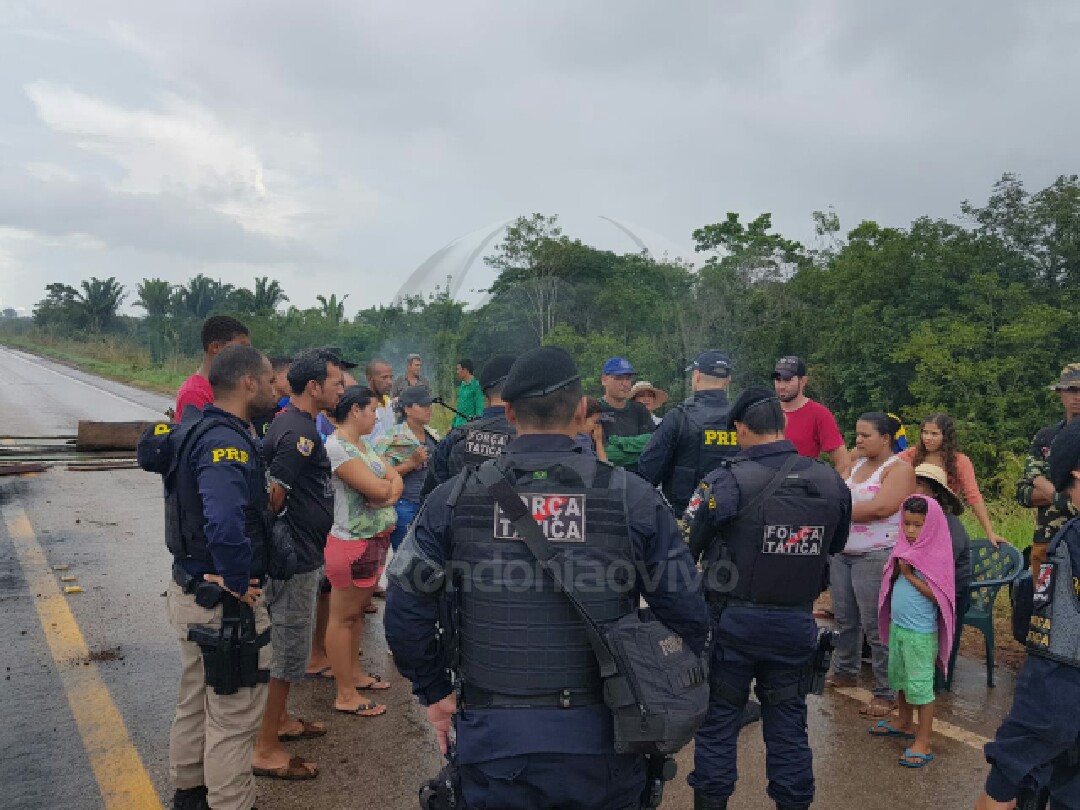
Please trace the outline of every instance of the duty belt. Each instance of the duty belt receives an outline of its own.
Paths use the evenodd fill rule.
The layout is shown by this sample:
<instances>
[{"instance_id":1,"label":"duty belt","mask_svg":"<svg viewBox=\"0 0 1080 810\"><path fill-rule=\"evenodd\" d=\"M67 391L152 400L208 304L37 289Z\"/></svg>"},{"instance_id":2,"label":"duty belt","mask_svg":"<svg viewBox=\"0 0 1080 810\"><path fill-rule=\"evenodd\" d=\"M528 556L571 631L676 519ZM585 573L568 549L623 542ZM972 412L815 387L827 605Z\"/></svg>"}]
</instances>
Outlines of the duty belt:
<instances>
[{"instance_id":1,"label":"duty belt","mask_svg":"<svg viewBox=\"0 0 1080 810\"><path fill-rule=\"evenodd\" d=\"M802 603L795 605L781 605L766 603L754 602L747 600L728 597L725 594L706 590L706 601L714 603L719 603L729 606L752 607L765 609L798 612L813 612L813 602Z\"/></svg>"},{"instance_id":2,"label":"duty belt","mask_svg":"<svg viewBox=\"0 0 1080 810\"><path fill-rule=\"evenodd\" d=\"M519 696L496 693L467 684L462 684L462 698L466 708L575 708L603 703L603 699L599 688L587 691L566 689L559 692L527 696Z\"/></svg>"},{"instance_id":3,"label":"duty belt","mask_svg":"<svg viewBox=\"0 0 1080 810\"><path fill-rule=\"evenodd\" d=\"M198 584L203 581L202 577L193 575L186 571L179 562L174 562L172 569L172 580L182 589L185 594L193 594ZM262 587L265 582L265 577L260 578L258 587Z\"/></svg>"}]
</instances>

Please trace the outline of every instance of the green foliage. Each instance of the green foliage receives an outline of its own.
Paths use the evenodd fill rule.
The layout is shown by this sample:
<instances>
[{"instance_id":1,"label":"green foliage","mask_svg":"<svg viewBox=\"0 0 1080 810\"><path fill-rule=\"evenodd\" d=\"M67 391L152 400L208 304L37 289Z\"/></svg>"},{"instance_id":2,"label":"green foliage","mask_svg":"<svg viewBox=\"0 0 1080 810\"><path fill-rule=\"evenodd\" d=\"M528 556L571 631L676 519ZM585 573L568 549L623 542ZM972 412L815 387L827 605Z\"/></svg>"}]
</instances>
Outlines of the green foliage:
<instances>
[{"instance_id":1,"label":"green foliage","mask_svg":"<svg viewBox=\"0 0 1080 810\"><path fill-rule=\"evenodd\" d=\"M515 220L485 262L501 272L482 307L469 311L442 291L345 316L345 294L319 295L317 308L279 310L288 299L279 283L264 276L251 289L239 288L199 275L175 289L161 279L146 279L137 287L137 303L148 315L142 319L115 316L124 289L111 280L90 279L78 288L50 283L33 316L38 335L84 337L100 333L149 348L152 361L163 365L199 355L198 332L202 319L216 311L237 314L250 326L254 344L271 353L292 353L309 346L336 345L358 361L381 356L401 372L406 353L419 352L438 395L453 395L455 360L466 355L480 363L497 352L519 353L542 344L563 346L577 358L588 390L598 394L600 366L608 356L623 355L676 402L689 393L684 367L703 348L723 348L735 358L735 386L768 382L775 359L797 353L809 362L812 395L833 409L850 439L857 415L868 410L891 410L914 424L935 411L951 412L985 489L1008 500L1030 435L1060 414L1060 405L1046 387L1064 363L1080 360L1080 332L1072 327L1080 299L1080 179L1070 174L1031 194L1015 175L1006 174L995 184L985 205L961 204L962 222L920 217L904 228L863 221L845 233L834 210L813 212L815 243L809 248L775 231L768 212L746 221L734 211L694 231L695 248L707 257L696 272L676 262L599 250L565 235L556 216L535 213ZM1022 536L1028 511L999 516ZM11 332L20 319L1 319L4 335Z\"/></svg>"}]
</instances>

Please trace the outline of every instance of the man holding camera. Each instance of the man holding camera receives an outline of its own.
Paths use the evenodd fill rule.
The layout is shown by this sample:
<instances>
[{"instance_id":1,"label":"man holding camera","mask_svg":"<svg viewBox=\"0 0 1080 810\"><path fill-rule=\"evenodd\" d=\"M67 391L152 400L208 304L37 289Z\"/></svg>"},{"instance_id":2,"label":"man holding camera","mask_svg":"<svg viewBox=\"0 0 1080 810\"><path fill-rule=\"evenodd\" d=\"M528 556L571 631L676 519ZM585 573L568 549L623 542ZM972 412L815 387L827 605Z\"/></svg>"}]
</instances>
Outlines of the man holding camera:
<instances>
[{"instance_id":1,"label":"man holding camera","mask_svg":"<svg viewBox=\"0 0 1080 810\"><path fill-rule=\"evenodd\" d=\"M268 359L250 346L229 346L214 358L208 376L215 400L192 419L179 425L157 424L141 440L137 456L143 468L164 476L167 545L174 558L172 578L167 590L169 618L180 642L181 674L176 713L170 732L169 758L171 779L175 787L173 810L250 810L256 798L251 765L255 735L265 704L270 654L267 610L260 597L266 571L268 536L266 475L250 425L253 416L274 406L273 369Z\"/></svg>"}]
</instances>

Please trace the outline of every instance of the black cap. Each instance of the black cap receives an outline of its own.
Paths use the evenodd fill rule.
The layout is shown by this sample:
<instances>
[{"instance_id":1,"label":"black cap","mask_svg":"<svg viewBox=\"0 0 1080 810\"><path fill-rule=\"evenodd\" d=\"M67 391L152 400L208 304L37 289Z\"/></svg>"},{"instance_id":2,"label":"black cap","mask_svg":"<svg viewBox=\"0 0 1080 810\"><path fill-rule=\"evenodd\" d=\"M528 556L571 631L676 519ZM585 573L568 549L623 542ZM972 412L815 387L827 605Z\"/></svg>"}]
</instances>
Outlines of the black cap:
<instances>
[{"instance_id":1,"label":"black cap","mask_svg":"<svg viewBox=\"0 0 1080 810\"><path fill-rule=\"evenodd\" d=\"M416 405L430 405L433 401L433 397L429 388L425 385L416 385L405 388L398 397L398 402L401 407L406 407Z\"/></svg>"},{"instance_id":2,"label":"black cap","mask_svg":"<svg viewBox=\"0 0 1080 810\"><path fill-rule=\"evenodd\" d=\"M731 368L731 359L727 353L717 350L707 350L700 353L694 361L686 368L687 372L696 370L708 375L720 378L726 378L730 376Z\"/></svg>"},{"instance_id":3,"label":"black cap","mask_svg":"<svg viewBox=\"0 0 1080 810\"><path fill-rule=\"evenodd\" d=\"M339 347L328 347L321 348L321 350L332 357L334 362L342 368L347 370L358 367L359 363L353 362L343 358L344 351Z\"/></svg>"},{"instance_id":4,"label":"black cap","mask_svg":"<svg viewBox=\"0 0 1080 810\"><path fill-rule=\"evenodd\" d=\"M477 377L481 390L484 391L503 382L506 378L512 366L516 359L516 355L506 354L499 354L490 358L481 369Z\"/></svg>"},{"instance_id":5,"label":"black cap","mask_svg":"<svg viewBox=\"0 0 1080 810\"><path fill-rule=\"evenodd\" d=\"M568 386L580 380L580 374L571 356L565 350L555 347L543 347L525 352L513 364L505 381L502 398L511 403L519 399L545 396Z\"/></svg>"},{"instance_id":6,"label":"black cap","mask_svg":"<svg viewBox=\"0 0 1080 810\"><path fill-rule=\"evenodd\" d=\"M745 415L749 410L763 402L770 401L779 402L778 398L773 390L760 387L751 387L742 392L733 405L730 412L730 418L732 422L738 421L742 422Z\"/></svg>"},{"instance_id":7,"label":"black cap","mask_svg":"<svg viewBox=\"0 0 1080 810\"><path fill-rule=\"evenodd\" d=\"M786 356L777 361L774 370L773 378L790 379L794 377L804 377L807 373L807 368L804 361L800 357L794 356Z\"/></svg>"}]
</instances>

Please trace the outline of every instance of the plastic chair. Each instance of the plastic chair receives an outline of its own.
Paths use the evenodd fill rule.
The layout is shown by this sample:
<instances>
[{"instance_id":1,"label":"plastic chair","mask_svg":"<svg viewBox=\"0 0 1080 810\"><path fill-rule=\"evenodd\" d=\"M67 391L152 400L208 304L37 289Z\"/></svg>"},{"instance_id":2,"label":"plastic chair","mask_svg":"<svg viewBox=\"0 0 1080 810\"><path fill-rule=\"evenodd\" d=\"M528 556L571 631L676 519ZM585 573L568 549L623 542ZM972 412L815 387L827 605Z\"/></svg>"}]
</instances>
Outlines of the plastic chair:
<instances>
[{"instance_id":1,"label":"plastic chair","mask_svg":"<svg viewBox=\"0 0 1080 810\"><path fill-rule=\"evenodd\" d=\"M985 538L979 538L972 541L972 580L969 586L971 603L956 631L956 639L952 653L946 689L951 689L960 637L963 625L972 626L984 635L986 650L987 687L994 687L994 653L995 643L993 617L993 610L998 594L1002 588L1010 585L1023 570L1024 565L1022 552L1013 546L1005 543L996 548Z\"/></svg>"}]
</instances>

